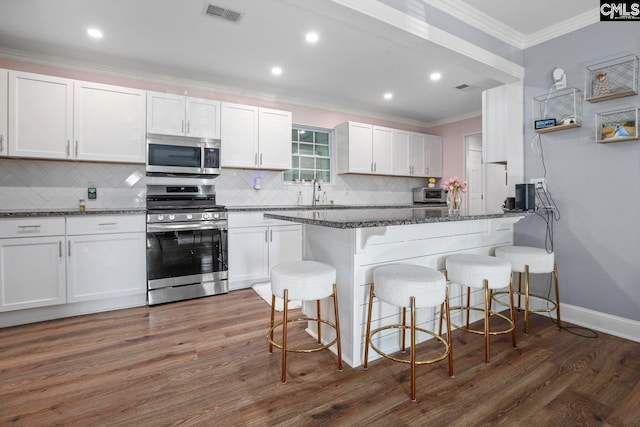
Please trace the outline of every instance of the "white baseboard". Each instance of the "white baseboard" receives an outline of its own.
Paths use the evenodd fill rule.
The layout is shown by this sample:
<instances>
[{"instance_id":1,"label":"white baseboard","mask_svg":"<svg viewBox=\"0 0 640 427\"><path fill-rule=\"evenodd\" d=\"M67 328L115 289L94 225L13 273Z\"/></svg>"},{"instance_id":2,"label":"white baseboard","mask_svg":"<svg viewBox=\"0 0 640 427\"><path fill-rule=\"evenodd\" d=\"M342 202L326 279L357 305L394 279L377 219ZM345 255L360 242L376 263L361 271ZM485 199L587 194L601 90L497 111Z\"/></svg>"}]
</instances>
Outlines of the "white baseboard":
<instances>
[{"instance_id":1,"label":"white baseboard","mask_svg":"<svg viewBox=\"0 0 640 427\"><path fill-rule=\"evenodd\" d=\"M573 305L561 304L561 316L562 320L576 325L588 328L615 336L637 342L640 342L640 322L604 313L598 312Z\"/></svg>"}]
</instances>

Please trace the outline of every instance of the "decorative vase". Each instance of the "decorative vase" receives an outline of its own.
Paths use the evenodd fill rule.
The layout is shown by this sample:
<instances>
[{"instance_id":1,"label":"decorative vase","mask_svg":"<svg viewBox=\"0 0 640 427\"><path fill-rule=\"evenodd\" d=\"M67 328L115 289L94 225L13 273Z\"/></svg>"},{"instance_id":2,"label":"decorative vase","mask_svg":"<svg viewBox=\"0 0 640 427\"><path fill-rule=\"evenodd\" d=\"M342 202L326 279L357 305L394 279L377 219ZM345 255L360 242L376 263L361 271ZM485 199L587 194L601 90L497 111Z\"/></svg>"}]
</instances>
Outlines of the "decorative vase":
<instances>
[{"instance_id":1,"label":"decorative vase","mask_svg":"<svg viewBox=\"0 0 640 427\"><path fill-rule=\"evenodd\" d=\"M447 200L448 212L450 216L456 216L460 214L461 202L462 202L461 195L459 190L453 190L447 192Z\"/></svg>"}]
</instances>

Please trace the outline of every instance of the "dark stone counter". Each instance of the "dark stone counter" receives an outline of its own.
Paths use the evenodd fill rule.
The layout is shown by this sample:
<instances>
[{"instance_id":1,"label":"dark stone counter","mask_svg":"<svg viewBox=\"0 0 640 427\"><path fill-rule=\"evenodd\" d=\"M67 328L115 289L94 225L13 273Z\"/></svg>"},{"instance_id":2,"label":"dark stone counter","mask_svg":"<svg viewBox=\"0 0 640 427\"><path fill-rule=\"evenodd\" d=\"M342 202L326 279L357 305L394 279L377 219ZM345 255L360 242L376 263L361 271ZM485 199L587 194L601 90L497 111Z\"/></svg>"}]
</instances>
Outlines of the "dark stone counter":
<instances>
[{"instance_id":1,"label":"dark stone counter","mask_svg":"<svg viewBox=\"0 0 640 427\"><path fill-rule=\"evenodd\" d=\"M0 218L40 217L67 216L94 215L115 215L138 214L146 214L146 208L118 208L116 209L92 209L81 212L77 209L36 210L0 210Z\"/></svg>"},{"instance_id":2,"label":"dark stone counter","mask_svg":"<svg viewBox=\"0 0 640 427\"><path fill-rule=\"evenodd\" d=\"M442 208L432 207L391 208L384 209L367 207L359 209L325 210L306 211L308 210L266 212L264 216L269 218L294 222L342 229L391 226L440 222L463 221L527 216L529 212L509 212L493 214L471 215L462 214L457 216L450 216L446 207Z\"/></svg>"}]
</instances>

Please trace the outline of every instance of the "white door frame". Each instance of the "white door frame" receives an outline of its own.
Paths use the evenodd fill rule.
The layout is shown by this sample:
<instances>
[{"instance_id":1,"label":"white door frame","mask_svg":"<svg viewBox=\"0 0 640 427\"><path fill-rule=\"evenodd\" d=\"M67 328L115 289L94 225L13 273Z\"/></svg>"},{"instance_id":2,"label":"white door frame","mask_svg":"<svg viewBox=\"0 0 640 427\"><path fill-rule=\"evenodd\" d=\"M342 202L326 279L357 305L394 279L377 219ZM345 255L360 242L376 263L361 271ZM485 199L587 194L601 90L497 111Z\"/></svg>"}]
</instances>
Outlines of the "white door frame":
<instances>
[{"instance_id":1,"label":"white door frame","mask_svg":"<svg viewBox=\"0 0 640 427\"><path fill-rule=\"evenodd\" d=\"M472 149L475 144L471 139L471 137L479 137L480 142L481 144L479 148L482 152L482 138L483 134L481 129L480 131L466 134L463 135L463 144L464 148L463 153L463 167L465 180L469 181L469 168L468 161L469 153ZM482 181L479 187L481 192L482 202L482 208L484 212L484 195L485 191L484 186L484 171L482 167L481 177ZM464 193L464 202L466 206L470 206L469 193ZM472 151L476 151L479 149L476 148Z\"/></svg>"}]
</instances>

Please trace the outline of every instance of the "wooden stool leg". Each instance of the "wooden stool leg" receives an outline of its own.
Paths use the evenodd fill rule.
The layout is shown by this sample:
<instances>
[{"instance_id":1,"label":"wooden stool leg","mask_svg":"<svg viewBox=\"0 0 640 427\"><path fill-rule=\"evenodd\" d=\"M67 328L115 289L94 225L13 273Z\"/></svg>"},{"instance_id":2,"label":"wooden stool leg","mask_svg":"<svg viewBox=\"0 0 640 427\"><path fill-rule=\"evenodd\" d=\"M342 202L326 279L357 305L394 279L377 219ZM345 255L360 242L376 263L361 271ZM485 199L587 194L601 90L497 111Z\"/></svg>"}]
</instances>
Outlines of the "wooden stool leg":
<instances>
[{"instance_id":1,"label":"wooden stool leg","mask_svg":"<svg viewBox=\"0 0 640 427\"><path fill-rule=\"evenodd\" d=\"M522 304L521 305L522 286L522 272L518 272L518 302L517 306L519 310L521 310Z\"/></svg>"},{"instance_id":2,"label":"wooden stool leg","mask_svg":"<svg viewBox=\"0 0 640 427\"><path fill-rule=\"evenodd\" d=\"M416 336L415 323L416 321L415 316L416 312L415 305L415 297L412 296L410 299L411 303L410 310L411 327L410 325L411 335L410 361L411 367L411 400L414 401L416 400L416 386L415 382L416 372ZM405 310L403 307L403 313ZM404 334L404 328L403 330L403 336Z\"/></svg>"},{"instance_id":3,"label":"wooden stool leg","mask_svg":"<svg viewBox=\"0 0 640 427\"><path fill-rule=\"evenodd\" d=\"M370 286L369 300L368 309L368 314L366 328L365 342L364 361L363 365L364 369L368 369L368 355L370 343L371 317L372 319L372 309L374 294L374 286L373 282Z\"/></svg>"},{"instance_id":4,"label":"wooden stool leg","mask_svg":"<svg viewBox=\"0 0 640 427\"><path fill-rule=\"evenodd\" d=\"M284 291L283 318L282 343L282 365L281 382L286 384L286 357L287 349L286 345L288 324L288 291L286 288Z\"/></svg>"},{"instance_id":5,"label":"wooden stool leg","mask_svg":"<svg viewBox=\"0 0 640 427\"><path fill-rule=\"evenodd\" d=\"M529 315L530 293L530 288L529 290L530 282L529 265L525 265L525 306L524 333L527 334L529 333Z\"/></svg>"},{"instance_id":6,"label":"wooden stool leg","mask_svg":"<svg viewBox=\"0 0 640 427\"><path fill-rule=\"evenodd\" d=\"M333 295L334 309L335 321L337 353L338 361L338 369L342 372L342 363L341 340L340 333L339 316L339 312L337 296L337 287L335 283L333 285Z\"/></svg>"},{"instance_id":7,"label":"wooden stool leg","mask_svg":"<svg viewBox=\"0 0 640 427\"><path fill-rule=\"evenodd\" d=\"M274 320L275 308L276 296L272 294L271 308L270 311L270 331L269 336L270 340L269 347L269 353L273 353L273 344L272 344L274 333L273 335Z\"/></svg>"},{"instance_id":8,"label":"wooden stool leg","mask_svg":"<svg viewBox=\"0 0 640 427\"><path fill-rule=\"evenodd\" d=\"M490 364L490 313L489 309L490 299L490 294L488 284L488 280L484 278L484 297L485 301L484 308L484 312L485 316L484 321L485 348L485 362Z\"/></svg>"},{"instance_id":9,"label":"wooden stool leg","mask_svg":"<svg viewBox=\"0 0 640 427\"><path fill-rule=\"evenodd\" d=\"M558 277L557 264L554 263L554 269L553 273L554 277L555 287L556 305L557 325L559 329L562 329L561 319L560 312L560 303L559 288Z\"/></svg>"},{"instance_id":10,"label":"wooden stool leg","mask_svg":"<svg viewBox=\"0 0 640 427\"><path fill-rule=\"evenodd\" d=\"M470 289L468 286L467 291L466 311L466 328L469 329L470 325Z\"/></svg>"}]
</instances>

